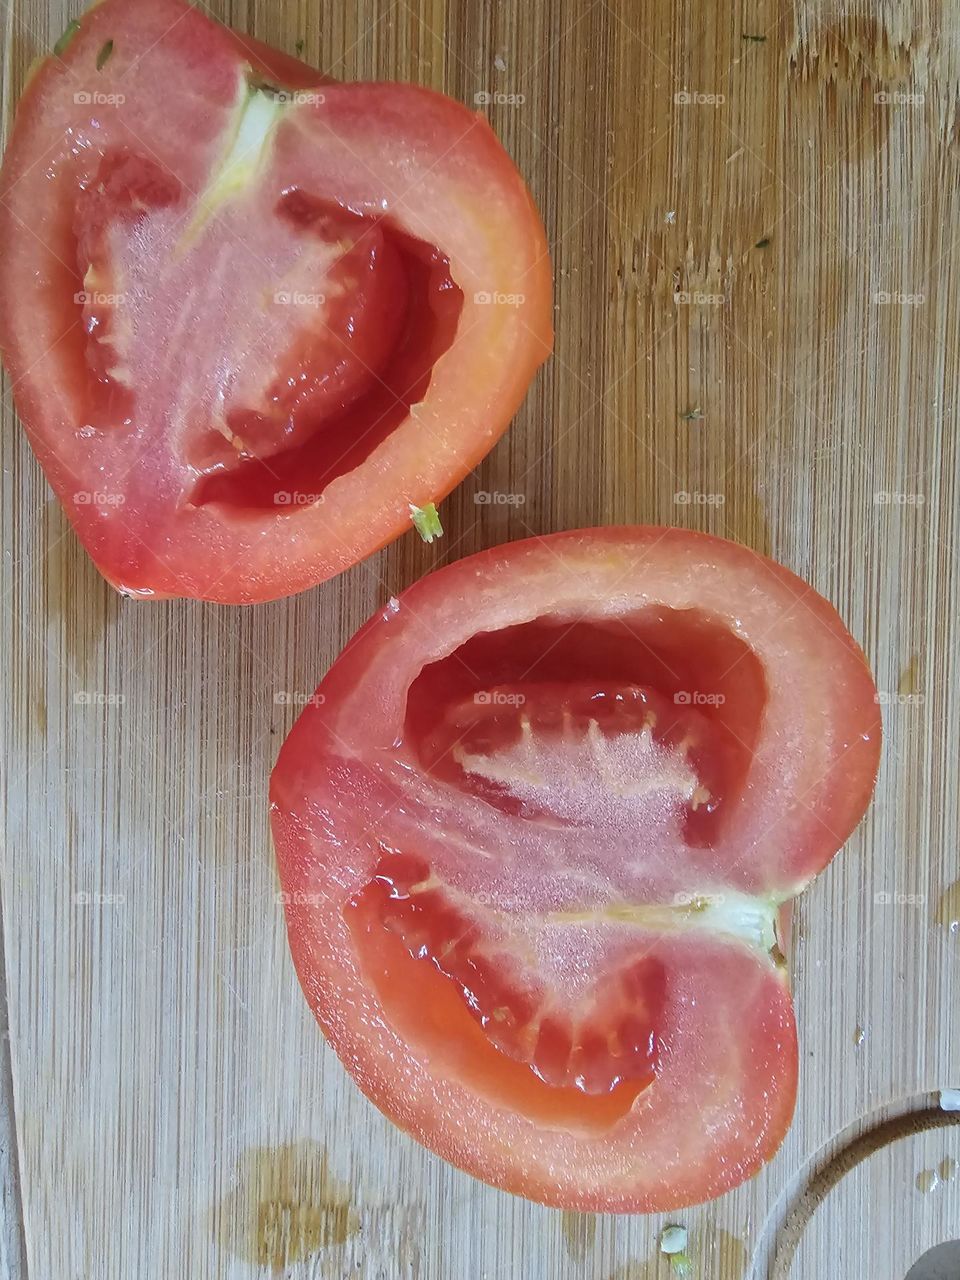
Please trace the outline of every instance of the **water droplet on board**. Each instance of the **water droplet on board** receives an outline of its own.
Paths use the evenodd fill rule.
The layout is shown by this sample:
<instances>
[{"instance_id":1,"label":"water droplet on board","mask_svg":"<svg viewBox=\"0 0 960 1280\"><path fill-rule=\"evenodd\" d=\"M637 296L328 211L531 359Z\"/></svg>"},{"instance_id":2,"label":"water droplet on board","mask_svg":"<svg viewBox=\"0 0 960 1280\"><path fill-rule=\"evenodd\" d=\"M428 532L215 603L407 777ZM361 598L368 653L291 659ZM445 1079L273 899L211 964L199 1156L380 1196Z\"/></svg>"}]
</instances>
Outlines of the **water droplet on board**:
<instances>
[{"instance_id":1,"label":"water droplet on board","mask_svg":"<svg viewBox=\"0 0 960 1280\"><path fill-rule=\"evenodd\" d=\"M921 1193L926 1194L932 1191L939 1184L939 1178L937 1172L932 1170L922 1170L916 1177L916 1187Z\"/></svg>"}]
</instances>

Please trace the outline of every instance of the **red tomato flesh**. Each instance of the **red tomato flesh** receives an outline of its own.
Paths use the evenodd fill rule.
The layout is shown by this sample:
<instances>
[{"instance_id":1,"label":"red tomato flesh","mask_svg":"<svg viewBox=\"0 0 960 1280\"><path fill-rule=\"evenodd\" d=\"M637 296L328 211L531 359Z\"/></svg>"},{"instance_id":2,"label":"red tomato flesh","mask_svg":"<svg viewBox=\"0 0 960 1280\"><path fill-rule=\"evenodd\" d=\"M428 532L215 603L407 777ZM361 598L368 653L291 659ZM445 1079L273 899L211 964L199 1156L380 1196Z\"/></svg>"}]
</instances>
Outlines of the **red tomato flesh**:
<instances>
[{"instance_id":1,"label":"red tomato flesh","mask_svg":"<svg viewBox=\"0 0 960 1280\"><path fill-rule=\"evenodd\" d=\"M733 543L677 530L640 529L578 531L496 548L436 572L387 605L348 645L284 744L271 782L272 813L291 947L304 990L327 1036L366 1094L418 1139L478 1177L550 1204L596 1210L654 1211L700 1201L741 1182L775 1152L790 1121L797 1082L796 1034L783 952L789 903L849 835L867 804L878 763L879 721L875 690L861 653L829 604L787 570Z\"/></svg>"},{"instance_id":2,"label":"red tomato flesh","mask_svg":"<svg viewBox=\"0 0 960 1280\"><path fill-rule=\"evenodd\" d=\"M105 576L128 593L246 603L296 592L346 568L410 527L410 509L442 498L485 454L505 428L551 344L550 268L543 229L523 182L483 119L448 99L408 85L344 85L229 32L180 0L104 0L84 16L66 50L42 63L23 96L0 179L0 339L21 415L41 463L80 536Z\"/></svg>"}]
</instances>

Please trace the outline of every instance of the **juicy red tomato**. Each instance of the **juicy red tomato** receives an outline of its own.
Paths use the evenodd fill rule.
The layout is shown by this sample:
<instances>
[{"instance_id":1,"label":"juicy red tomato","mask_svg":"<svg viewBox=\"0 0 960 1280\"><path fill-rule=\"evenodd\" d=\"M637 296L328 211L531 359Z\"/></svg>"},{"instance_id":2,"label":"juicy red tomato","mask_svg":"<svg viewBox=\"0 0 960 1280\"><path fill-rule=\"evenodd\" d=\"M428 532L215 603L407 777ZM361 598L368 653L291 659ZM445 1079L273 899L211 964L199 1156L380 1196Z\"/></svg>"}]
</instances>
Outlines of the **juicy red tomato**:
<instances>
[{"instance_id":1,"label":"juicy red tomato","mask_svg":"<svg viewBox=\"0 0 960 1280\"><path fill-rule=\"evenodd\" d=\"M483 457L506 427L552 342L550 267L542 225L518 173L483 119L444 97L409 85L332 83L298 62L224 28L180 0L104 0L81 18L67 46L40 66L22 99L0 179L0 340L22 418L48 478L101 572L120 589L144 596L192 596L225 602L254 602L299 591L348 567L410 527L411 509L440 499Z\"/></svg>"},{"instance_id":2,"label":"juicy red tomato","mask_svg":"<svg viewBox=\"0 0 960 1280\"><path fill-rule=\"evenodd\" d=\"M496 548L437 571L385 606L346 647L284 744L271 782L272 818L292 951L304 991L328 1038L363 1091L393 1120L453 1163L498 1186L553 1205L603 1211L661 1211L710 1198L748 1178L775 1152L788 1126L796 1097L797 1041L784 954L789 903L850 834L868 803L878 762L880 723L873 683L861 653L830 604L788 570L734 543L677 529L617 528L559 534Z\"/></svg>"}]
</instances>

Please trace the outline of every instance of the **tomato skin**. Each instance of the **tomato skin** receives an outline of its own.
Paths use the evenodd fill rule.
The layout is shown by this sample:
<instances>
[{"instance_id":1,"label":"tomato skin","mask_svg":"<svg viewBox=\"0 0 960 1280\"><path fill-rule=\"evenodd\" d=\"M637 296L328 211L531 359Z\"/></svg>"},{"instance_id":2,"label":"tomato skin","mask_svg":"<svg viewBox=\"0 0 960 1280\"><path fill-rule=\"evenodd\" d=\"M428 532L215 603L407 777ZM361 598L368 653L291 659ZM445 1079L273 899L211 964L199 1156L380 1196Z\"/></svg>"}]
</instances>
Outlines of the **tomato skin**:
<instances>
[{"instance_id":1,"label":"tomato skin","mask_svg":"<svg viewBox=\"0 0 960 1280\"><path fill-rule=\"evenodd\" d=\"M791 1121L799 1055L786 970L729 934L675 935L639 931L644 951L666 966L670 994L661 1029L657 1080L619 1121L584 1131L531 1117L485 1087L479 1065L418 1037L416 1017L390 1002L382 971L349 924L347 904L371 875L383 849L413 850L469 894L517 850L544 849L572 867L585 838L556 828L541 840L520 817L490 811L484 802L419 775L416 753L408 742L415 681L482 630L485 635L543 616L599 618L654 607L668 628L688 610L704 610L742 638L763 669L765 699L748 774L713 845L677 850L680 873L657 867L643 883L659 901L709 885L770 903L783 949L788 949L790 899L823 867L859 820L870 797L878 761L880 728L875 689L861 653L829 603L783 567L725 540L675 529L613 528L569 532L496 547L431 574L379 611L345 647L282 747L271 783L271 812L291 950L304 993L331 1044L366 1095L397 1124L447 1160L494 1185L564 1209L626 1212L664 1211L712 1198L751 1176L775 1153ZM586 841L616 854L618 837L601 824ZM474 850L480 878L451 852L457 845ZM430 998L420 969L413 985L422 1004ZM517 864L509 884L522 896L523 873Z\"/></svg>"},{"instance_id":2,"label":"tomato skin","mask_svg":"<svg viewBox=\"0 0 960 1280\"><path fill-rule=\"evenodd\" d=\"M505 429L552 344L552 277L543 227L522 179L483 119L443 96L414 86L336 84L285 55L226 30L180 0L104 0L86 14L65 52L41 64L22 97L0 178L0 231L7 249L0 264L0 341L19 411L36 455L75 529L104 576L123 591L146 598L186 596L226 603L252 603L299 592L347 568L411 528L410 507L439 501L483 458ZM261 244L275 240L274 206L253 187L244 194L232 227L229 207L196 247L197 273L209 281L179 342L164 350L170 336L161 326L191 289L175 276L176 254L163 254L161 236L145 250L144 284L158 284L154 313L135 286L125 318L132 315L132 380L139 410L105 429L93 411L80 310L72 301L86 286L76 255L75 205L80 186L95 183L100 157L117 147L146 155L194 202L223 158L245 66L291 90L323 89L295 100L273 135L263 187L276 194L301 185L371 219L386 214L397 231L438 248L464 298L455 333L434 362L428 390L359 464L321 484L322 500L265 508L238 498L207 500L200 489L203 448L189 448L176 405L201 406L204 421L212 391L204 387L194 359L198 334L216 357L231 318L245 315L262 293L240 265L266 271ZM483 305L478 296L521 294L516 307ZM270 382L264 351L249 358L262 387ZM217 255L225 244L238 256L228 280ZM237 227L257 248L241 265ZM109 39L114 51L98 72L96 58ZM236 328L237 350L247 349L248 334Z\"/></svg>"}]
</instances>

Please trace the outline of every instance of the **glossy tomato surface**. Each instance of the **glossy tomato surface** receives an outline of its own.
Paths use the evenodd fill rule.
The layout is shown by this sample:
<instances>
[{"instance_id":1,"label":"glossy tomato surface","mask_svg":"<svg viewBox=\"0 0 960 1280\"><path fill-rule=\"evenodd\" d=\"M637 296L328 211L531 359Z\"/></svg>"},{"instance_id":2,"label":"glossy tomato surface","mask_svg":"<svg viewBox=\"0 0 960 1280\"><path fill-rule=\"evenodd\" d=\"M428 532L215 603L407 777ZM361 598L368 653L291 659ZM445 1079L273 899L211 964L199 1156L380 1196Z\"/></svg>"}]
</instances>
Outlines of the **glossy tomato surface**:
<instances>
[{"instance_id":1,"label":"glossy tomato surface","mask_svg":"<svg viewBox=\"0 0 960 1280\"><path fill-rule=\"evenodd\" d=\"M297 592L346 568L410 527L411 509L440 499L484 456L508 424L551 344L551 278L543 228L523 181L482 117L436 93L404 84L340 84L217 23L180 0L103 0L76 23L33 75L19 106L0 180L0 340L16 401L37 457L100 572L120 589L143 596L190 596L225 602L253 602Z\"/></svg>"},{"instance_id":2,"label":"glossy tomato surface","mask_svg":"<svg viewBox=\"0 0 960 1280\"><path fill-rule=\"evenodd\" d=\"M271 785L272 816L292 952L304 991L329 1040L364 1092L392 1119L446 1159L496 1185L552 1205L595 1210L655 1211L709 1199L752 1175L776 1150L791 1120L797 1079L797 1039L784 953L789 902L826 863L857 824L872 792L881 738L875 688L861 653L830 604L790 571L733 542L670 528L615 528L565 533L501 546L437 571L385 606L348 644L282 747Z\"/></svg>"}]
</instances>

